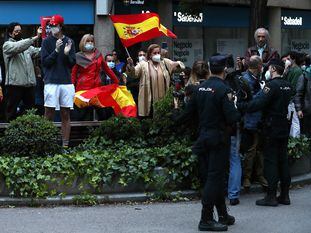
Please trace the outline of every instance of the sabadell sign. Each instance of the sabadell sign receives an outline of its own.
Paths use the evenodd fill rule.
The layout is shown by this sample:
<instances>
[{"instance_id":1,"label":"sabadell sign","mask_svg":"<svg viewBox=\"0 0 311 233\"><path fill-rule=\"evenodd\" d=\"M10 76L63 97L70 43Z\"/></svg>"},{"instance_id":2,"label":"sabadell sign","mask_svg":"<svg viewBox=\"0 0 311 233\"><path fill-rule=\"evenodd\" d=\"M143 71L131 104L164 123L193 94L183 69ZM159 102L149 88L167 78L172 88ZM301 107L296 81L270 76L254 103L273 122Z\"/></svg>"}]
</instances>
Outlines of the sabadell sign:
<instances>
[{"instance_id":1,"label":"sabadell sign","mask_svg":"<svg viewBox=\"0 0 311 233\"><path fill-rule=\"evenodd\" d=\"M286 26L302 26L303 24L303 18L301 17L294 17L282 16L281 19L283 25Z\"/></svg>"}]
</instances>

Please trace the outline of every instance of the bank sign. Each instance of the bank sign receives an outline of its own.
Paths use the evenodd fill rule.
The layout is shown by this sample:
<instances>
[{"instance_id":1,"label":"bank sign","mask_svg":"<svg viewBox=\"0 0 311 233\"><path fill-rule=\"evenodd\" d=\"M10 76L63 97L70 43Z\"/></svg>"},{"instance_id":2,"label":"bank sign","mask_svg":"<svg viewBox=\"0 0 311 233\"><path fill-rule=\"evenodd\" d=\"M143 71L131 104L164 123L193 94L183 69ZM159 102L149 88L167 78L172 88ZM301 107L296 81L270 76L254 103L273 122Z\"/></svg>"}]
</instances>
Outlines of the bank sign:
<instances>
[{"instance_id":1,"label":"bank sign","mask_svg":"<svg viewBox=\"0 0 311 233\"><path fill-rule=\"evenodd\" d=\"M281 18L281 24L282 28L289 28L306 29L310 29L311 27L311 23L310 25L311 19L311 13L310 11L300 10L288 10L282 9Z\"/></svg>"}]
</instances>

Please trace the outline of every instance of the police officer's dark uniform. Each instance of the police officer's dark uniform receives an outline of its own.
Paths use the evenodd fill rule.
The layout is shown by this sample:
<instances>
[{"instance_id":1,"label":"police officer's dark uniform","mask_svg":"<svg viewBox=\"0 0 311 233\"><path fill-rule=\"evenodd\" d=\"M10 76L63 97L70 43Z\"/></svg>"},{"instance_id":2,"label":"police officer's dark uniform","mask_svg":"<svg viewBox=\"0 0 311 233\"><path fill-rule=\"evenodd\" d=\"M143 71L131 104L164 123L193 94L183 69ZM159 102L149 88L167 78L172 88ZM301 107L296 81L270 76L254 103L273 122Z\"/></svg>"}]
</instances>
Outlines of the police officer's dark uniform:
<instances>
[{"instance_id":1,"label":"police officer's dark uniform","mask_svg":"<svg viewBox=\"0 0 311 233\"><path fill-rule=\"evenodd\" d=\"M198 155L201 176L203 176L204 184L202 203L203 207L199 229L203 231L209 230L216 231L223 231L227 230L227 225L232 225L235 221L234 217L229 215L227 212L225 201L225 175L226 163L229 158L229 138L225 133L226 126L236 123L240 118L240 114L235 107L232 98L231 90L220 77L212 76L201 84L193 93L184 111L175 120L179 123L192 118L192 115L198 113L199 121L199 136L193 147L193 153ZM226 60L226 56L218 55L210 58L210 64L211 72L214 66L220 68L220 74L224 71ZM216 206L219 218L217 223L213 218L213 207Z\"/></svg>"},{"instance_id":2,"label":"police officer's dark uniform","mask_svg":"<svg viewBox=\"0 0 311 233\"><path fill-rule=\"evenodd\" d=\"M287 117L288 105L293 93L290 83L283 79L281 75L284 69L284 63L278 59L272 59L269 63L269 70L273 72L277 72L278 76L267 82L264 88L253 100L248 103L239 103L238 108L250 112L254 112L259 110L263 110L263 117L264 127L263 131L265 140L264 145L264 175L268 182L268 188L266 197L263 199L255 201L257 205L271 206L277 206L278 203L285 204L290 204L289 196L288 193L291 180L289 172L287 150L287 146L289 134L289 125ZM278 180L281 184L281 195L276 199ZM280 69L278 73L276 67Z\"/></svg>"}]
</instances>

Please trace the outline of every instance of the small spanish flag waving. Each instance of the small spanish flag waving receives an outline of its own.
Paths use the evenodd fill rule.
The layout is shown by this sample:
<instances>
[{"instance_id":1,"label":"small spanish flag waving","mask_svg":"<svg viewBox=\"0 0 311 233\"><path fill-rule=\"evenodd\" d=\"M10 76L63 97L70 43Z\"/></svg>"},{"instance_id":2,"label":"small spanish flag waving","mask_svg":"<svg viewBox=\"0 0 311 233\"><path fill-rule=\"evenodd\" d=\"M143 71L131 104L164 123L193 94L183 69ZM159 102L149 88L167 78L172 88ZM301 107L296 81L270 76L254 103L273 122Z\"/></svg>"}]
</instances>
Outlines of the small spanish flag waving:
<instances>
[{"instance_id":1,"label":"small spanish flag waving","mask_svg":"<svg viewBox=\"0 0 311 233\"><path fill-rule=\"evenodd\" d=\"M144 13L142 14L120 15L110 15L110 17L118 34L123 45L127 47L131 46L136 43L149 40L161 36L165 36L170 37L176 39L176 35L169 30L160 23L159 15L154 13Z\"/></svg>"},{"instance_id":2,"label":"small spanish flag waving","mask_svg":"<svg viewBox=\"0 0 311 233\"><path fill-rule=\"evenodd\" d=\"M131 94L127 89L126 86L120 86L116 84L111 84L109 85L97 87L92 89L79 91L75 93L74 102L76 106L80 108L84 108L90 106L95 106L100 108L107 107L112 107L116 115L122 115L126 117L137 117L137 108L134 100Z\"/></svg>"}]
</instances>

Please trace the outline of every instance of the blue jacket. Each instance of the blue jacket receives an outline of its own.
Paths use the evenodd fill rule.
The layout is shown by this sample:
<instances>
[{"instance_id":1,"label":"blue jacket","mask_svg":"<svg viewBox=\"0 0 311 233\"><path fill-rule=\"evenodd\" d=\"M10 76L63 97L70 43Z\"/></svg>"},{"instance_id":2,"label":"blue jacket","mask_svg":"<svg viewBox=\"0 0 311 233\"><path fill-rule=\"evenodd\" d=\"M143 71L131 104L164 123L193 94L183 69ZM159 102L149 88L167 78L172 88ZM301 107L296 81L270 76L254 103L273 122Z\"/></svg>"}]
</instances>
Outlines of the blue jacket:
<instances>
[{"instance_id":1,"label":"blue jacket","mask_svg":"<svg viewBox=\"0 0 311 233\"><path fill-rule=\"evenodd\" d=\"M261 111L257 111L259 112L247 113L244 116L244 128L247 129L252 130L256 130L258 129L258 125L262 118L262 113ZM260 80L249 71L246 71L242 73L243 78L248 82L249 86L251 89L252 97L254 98L259 92L261 90L260 85Z\"/></svg>"}]
</instances>

